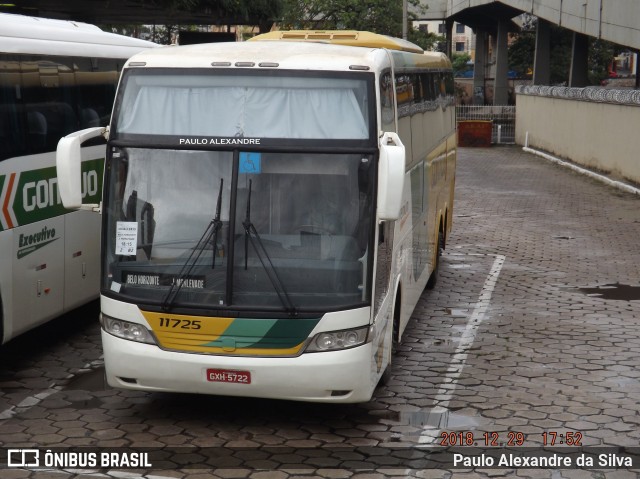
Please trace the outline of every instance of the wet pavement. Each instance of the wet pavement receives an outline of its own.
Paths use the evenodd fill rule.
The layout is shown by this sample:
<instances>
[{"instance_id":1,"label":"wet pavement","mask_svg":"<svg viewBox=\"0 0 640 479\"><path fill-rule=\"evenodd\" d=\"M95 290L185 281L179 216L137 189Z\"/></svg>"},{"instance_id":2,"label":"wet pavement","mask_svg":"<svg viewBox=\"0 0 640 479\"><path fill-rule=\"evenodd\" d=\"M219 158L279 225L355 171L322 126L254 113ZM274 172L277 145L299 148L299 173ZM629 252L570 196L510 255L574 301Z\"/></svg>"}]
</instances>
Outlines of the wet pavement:
<instances>
[{"instance_id":1,"label":"wet pavement","mask_svg":"<svg viewBox=\"0 0 640 479\"><path fill-rule=\"evenodd\" d=\"M474 446L492 445L489 453L532 450L552 443L566 453L568 442L579 442L576 451L597 451L608 455L640 444L640 200L512 147L459 150L453 233L444 254L436 289L424 292L393 362L393 377L387 386L379 387L370 403L355 405L310 404L281 401L119 391L105 387L95 303L26 334L0 349L0 449L42 447L53 452L83 447L82 451L144 451L154 466L135 469L90 467L0 468L0 479L89 477L202 479L212 477L270 479L315 478L381 479L391 477L434 477L617 478L638 477L640 463L574 469L527 467L451 467L451 457L441 455L440 444Z\"/></svg>"}]
</instances>

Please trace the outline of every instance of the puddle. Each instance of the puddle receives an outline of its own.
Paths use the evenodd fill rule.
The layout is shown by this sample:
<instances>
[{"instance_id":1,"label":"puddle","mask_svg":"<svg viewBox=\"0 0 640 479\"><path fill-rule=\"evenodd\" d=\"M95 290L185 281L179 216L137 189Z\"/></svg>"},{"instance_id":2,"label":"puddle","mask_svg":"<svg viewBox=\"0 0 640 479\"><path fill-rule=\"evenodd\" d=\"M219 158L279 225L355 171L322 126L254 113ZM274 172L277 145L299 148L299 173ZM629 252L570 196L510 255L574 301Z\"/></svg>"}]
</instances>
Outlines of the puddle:
<instances>
[{"instance_id":1,"label":"puddle","mask_svg":"<svg viewBox=\"0 0 640 479\"><path fill-rule=\"evenodd\" d=\"M574 291L578 291L590 296L610 300L631 301L640 300L640 285L635 286L617 283L613 284L608 284L596 287L571 289Z\"/></svg>"},{"instance_id":2,"label":"puddle","mask_svg":"<svg viewBox=\"0 0 640 479\"><path fill-rule=\"evenodd\" d=\"M553 239L566 240L570 240L575 239L575 237L569 236L554 236Z\"/></svg>"},{"instance_id":3,"label":"puddle","mask_svg":"<svg viewBox=\"0 0 640 479\"><path fill-rule=\"evenodd\" d=\"M88 399L74 401L70 401L70 405L75 409L94 409L99 408L103 406L103 401L96 397Z\"/></svg>"},{"instance_id":4,"label":"puddle","mask_svg":"<svg viewBox=\"0 0 640 479\"><path fill-rule=\"evenodd\" d=\"M426 340L422 342L424 344L428 346L430 345L435 346L452 347L457 345L457 343L455 343L450 339L434 339L430 340Z\"/></svg>"},{"instance_id":5,"label":"puddle","mask_svg":"<svg viewBox=\"0 0 640 479\"><path fill-rule=\"evenodd\" d=\"M370 412L370 414L378 417L381 419L397 425L407 425L417 427L443 429L471 429L476 428L481 425L482 419L464 415L458 414L442 407L437 407L418 411L390 411Z\"/></svg>"},{"instance_id":6,"label":"puddle","mask_svg":"<svg viewBox=\"0 0 640 479\"><path fill-rule=\"evenodd\" d=\"M94 391L104 391L107 387L104 367L91 370L90 371L78 374L69 381L69 383L64 386L64 390L68 391L71 390Z\"/></svg>"},{"instance_id":7,"label":"puddle","mask_svg":"<svg viewBox=\"0 0 640 479\"><path fill-rule=\"evenodd\" d=\"M72 407L76 409L92 409L102 407L103 401L99 398L87 393L103 391L108 387L106 381L104 367L100 368L78 373L64 386L63 390L66 394L66 400L70 402Z\"/></svg>"},{"instance_id":8,"label":"puddle","mask_svg":"<svg viewBox=\"0 0 640 479\"><path fill-rule=\"evenodd\" d=\"M469 310L465 309L446 308L445 311L447 314L453 317L465 317L468 315L468 311Z\"/></svg>"}]
</instances>

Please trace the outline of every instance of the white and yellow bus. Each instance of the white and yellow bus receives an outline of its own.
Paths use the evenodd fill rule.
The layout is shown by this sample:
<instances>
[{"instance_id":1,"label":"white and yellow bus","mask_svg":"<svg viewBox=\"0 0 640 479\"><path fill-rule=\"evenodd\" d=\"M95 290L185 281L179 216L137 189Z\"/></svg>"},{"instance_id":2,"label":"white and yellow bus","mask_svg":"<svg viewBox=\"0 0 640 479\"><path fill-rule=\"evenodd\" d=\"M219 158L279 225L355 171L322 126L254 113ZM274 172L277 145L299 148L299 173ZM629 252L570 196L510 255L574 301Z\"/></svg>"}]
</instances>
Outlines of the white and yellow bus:
<instances>
[{"instance_id":1,"label":"white and yellow bus","mask_svg":"<svg viewBox=\"0 0 640 479\"><path fill-rule=\"evenodd\" d=\"M56 316L98 297L100 274L100 221L94 213L65 210L59 196L55 165L55 152L59 138L80 128L108 124L120 70L127 58L155 44L103 32L98 27L80 23L0 13L0 344ZM82 195L88 201L99 202L101 195L105 149L103 141L87 145L83 150L82 174L83 184Z\"/></svg>"},{"instance_id":2,"label":"white and yellow bus","mask_svg":"<svg viewBox=\"0 0 640 479\"><path fill-rule=\"evenodd\" d=\"M451 228L456 152L451 63L442 54L428 53L405 41L364 32L276 32L242 43L185 46L144 52L130 59L123 70L109 129L87 129L62 139L57 150L62 199L67 207L83 207L78 147L83 141L102 134L108 139L103 206L101 318L106 375L110 386L129 389L259 397L322 402L361 402L369 400L392 360L392 353L424 288L434 283L439 256Z\"/></svg>"}]
</instances>

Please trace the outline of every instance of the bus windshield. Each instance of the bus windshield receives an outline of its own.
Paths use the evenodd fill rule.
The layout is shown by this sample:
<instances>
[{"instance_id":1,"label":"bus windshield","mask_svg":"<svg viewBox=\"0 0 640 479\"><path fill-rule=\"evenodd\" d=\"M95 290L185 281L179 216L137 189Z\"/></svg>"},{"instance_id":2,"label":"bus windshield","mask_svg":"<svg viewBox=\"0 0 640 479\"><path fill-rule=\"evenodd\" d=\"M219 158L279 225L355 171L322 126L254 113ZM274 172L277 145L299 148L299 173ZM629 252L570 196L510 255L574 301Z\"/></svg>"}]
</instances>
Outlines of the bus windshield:
<instances>
[{"instance_id":1,"label":"bus windshield","mask_svg":"<svg viewBox=\"0 0 640 479\"><path fill-rule=\"evenodd\" d=\"M188 75L165 69L130 69L125 74L115 129L117 136L130 135L150 135L300 139L332 139L367 140L370 136L369 75L329 74L322 76L310 76L303 73L259 72L230 73L226 71L190 69Z\"/></svg>"},{"instance_id":2,"label":"bus windshield","mask_svg":"<svg viewBox=\"0 0 640 479\"><path fill-rule=\"evenodd\" d=\"M207 151L122 147L113 148L108 176L103 289L108 294L141 304L163 306L167 309L183 307L208 309L229 308L303 312L320 312L359 306L370 301L370 287L367 273L372 256L368 254L373 228L374 156L342 153Z\"/></svg>"}]
</instances>

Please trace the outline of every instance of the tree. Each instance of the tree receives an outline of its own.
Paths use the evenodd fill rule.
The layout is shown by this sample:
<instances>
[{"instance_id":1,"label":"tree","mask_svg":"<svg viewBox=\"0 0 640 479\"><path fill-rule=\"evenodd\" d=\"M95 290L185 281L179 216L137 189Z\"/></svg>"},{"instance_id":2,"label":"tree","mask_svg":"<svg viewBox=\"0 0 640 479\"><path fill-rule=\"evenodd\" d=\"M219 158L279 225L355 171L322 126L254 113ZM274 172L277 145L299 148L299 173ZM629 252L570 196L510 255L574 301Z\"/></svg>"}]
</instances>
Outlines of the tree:
<instances>
[{"instance_id":1,"label":"tree","mask_svg":"<svg viewBox=\"0 0 640 479\"><path fill-rule=\"evenodd\" d=\"M341 29L364 30L396 37L402 37L402 2L385 0L283 0L283 8L282 29L311 29L326 30ZM418 0L408 0L409 4L419 9L423 8Z\"/></svg>"},{"instance_id":2,"label":"tree","mask_svg":"<svg viewBox=\"0 0 640 479\"><path fill-rule=\"evenodd\" d=\"M550 43L552 46L550 53L550 81L551 85L564 83L568 81L571 57L572 43L572 32L558 26L550 25ZM515 40L510 44L508 53L510 70L514 70L522 74L528 71L533 71L535 54L535 45L537 20L531 21L531 29L517 34Z\"/></svg>"},{"instance_id":3,"label":"tree","mask_svg":"<svg viewBox=\"0 0 640 479\"><path fill-rule=\"evenodd\" d=\"M451 58L453 71L455 75L457 73L462 73L468 70L468 63L471 59L471 56L467 53L453 53Z\"/></svg>"},{"instance_id":4,"label":"tree","mask_svg":"<svg viewBox=\"0 0 640 479\"><path fill-rule=\"evenodd\" d=\"M573 32L551 24L550 33L550 42L552 46L550 54L550 81L551 85L568 82L572 51ZM510 69L523 73L527 72L529 69L533 70L535 50L535 29L536 19L532 23L533 30L521 32L511 44L508 52ZM601 81L608 76L608 68L614 57L615 46L609 42L591 38L589 42L589 79L591 84L599 85Z\"/></svg>"},{"instance_id":5,"label":"tree","mask_svg":"<svg viewBox=\"0 0 640 479\"><path fill-rule=\"evenodd\" d=\"M510 45L508 49L508 57L509 69L517 72L523 74L533 69L533 62L535 51L535 32L525 31L516 35L515 39Z\"/></svg>"},{"instance_id":6,"label":"tree","mask_svg":"<svg viewBox=\"0 0 640 479\"><path fill-rule=\"evenodd\" d=\"M593 39L590 41L589 56L589 80L591 84L598 85L604 80L609 77L609 72L610 66L614 60L617 48L615 44L603 40Z\"/></svg>"},{"instance_id":7,"label":"tree","mask_svg":"<svg viewBox=\"0 0 640 479\"><path fill-rule=\"evenodd\" d=\"M434 33L426 32L411 27L408 31L408 40L424 49L426 51L437 50L440 44L445 41L445 38Z\"/></svg>"}]
</instances>

